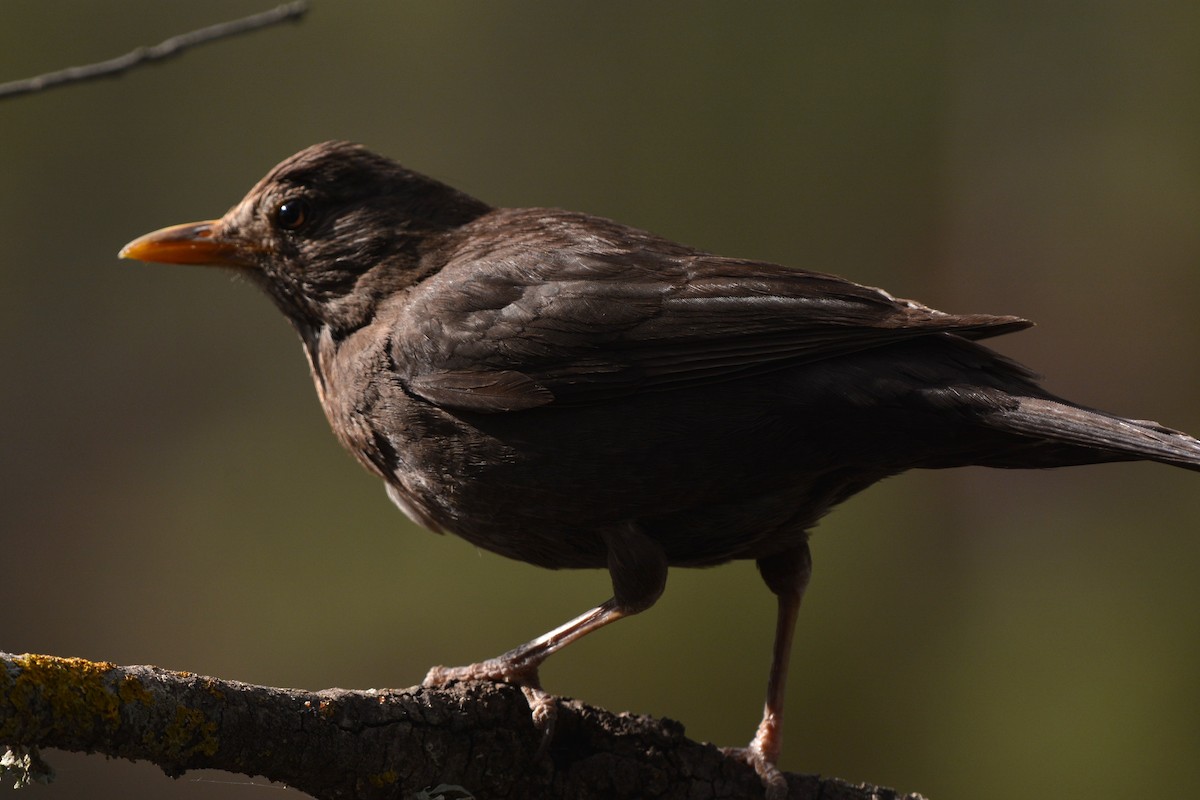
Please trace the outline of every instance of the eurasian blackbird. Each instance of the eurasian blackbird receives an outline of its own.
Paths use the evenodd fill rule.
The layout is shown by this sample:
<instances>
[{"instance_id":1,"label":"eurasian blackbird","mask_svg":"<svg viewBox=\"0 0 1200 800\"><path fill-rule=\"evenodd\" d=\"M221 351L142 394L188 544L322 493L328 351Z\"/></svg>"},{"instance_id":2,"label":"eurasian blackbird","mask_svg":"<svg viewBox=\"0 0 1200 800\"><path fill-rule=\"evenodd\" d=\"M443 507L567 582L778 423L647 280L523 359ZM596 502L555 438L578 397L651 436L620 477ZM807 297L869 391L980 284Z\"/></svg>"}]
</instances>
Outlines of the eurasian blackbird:
<instances>
[{"instance_id":1,"label":"eurasian blackbird","mask_svg":"<svg viewBox=\"0 0 1200 800\"><path fill-rule=\"evenodd\" d=\"M291 322L303 342L320 401L337 438L366 468L384 480L389 497L416 523L512 558L549 568L608 568L614 597L551 632L494 659L459 669L433 668L426 682L492 678L520 684L540 722L546 723L553 706L538 684L538 667L553 651L613 621L649 608L663 592L668 568L754 559L779 608L764 717L749 747L737 751L757 768L773 797L786 790L778 768L785 680L794 624L811 569L807 531L835 505L881 479L909 469L975 465L1032 468L1143 459L1200 470L1200 441L1152 422L1122 418L1071 403L1042 390L1029 370L976 342L1030 326L1020 317L946 313L826 274L706 253L606 219L558 209L498 209L354 144L328 141L283 160L221 219L167 228L139 238L120 251L126 259L233 267L261 286Z\"/></svg>"}]
</instances>

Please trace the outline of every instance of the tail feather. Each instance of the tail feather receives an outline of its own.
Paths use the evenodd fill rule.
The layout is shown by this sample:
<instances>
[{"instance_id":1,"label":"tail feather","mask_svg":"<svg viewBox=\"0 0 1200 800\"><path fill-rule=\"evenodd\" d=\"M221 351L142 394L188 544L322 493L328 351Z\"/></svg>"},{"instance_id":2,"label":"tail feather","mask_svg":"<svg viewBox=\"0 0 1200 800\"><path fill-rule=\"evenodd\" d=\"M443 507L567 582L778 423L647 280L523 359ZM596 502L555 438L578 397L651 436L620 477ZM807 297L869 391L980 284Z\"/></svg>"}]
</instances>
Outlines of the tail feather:
<instances>
[{"instance_id":1,"label":"tail feather","mask_svg":"<svg viewBox=\"0 0 1200 800\"><path fill-rule=\"evenodd\" d=\"M1054 445L1067 445L1091 451L1096 455L1093 461L1145 459L1200 471L1200 440L1182 432L1165 427L1151 421L1128 419L1050 399L1022 396L1016 406L998 410L988 415L987 424L993 428L1048 442Z\"/></svg>"}]
</instances>

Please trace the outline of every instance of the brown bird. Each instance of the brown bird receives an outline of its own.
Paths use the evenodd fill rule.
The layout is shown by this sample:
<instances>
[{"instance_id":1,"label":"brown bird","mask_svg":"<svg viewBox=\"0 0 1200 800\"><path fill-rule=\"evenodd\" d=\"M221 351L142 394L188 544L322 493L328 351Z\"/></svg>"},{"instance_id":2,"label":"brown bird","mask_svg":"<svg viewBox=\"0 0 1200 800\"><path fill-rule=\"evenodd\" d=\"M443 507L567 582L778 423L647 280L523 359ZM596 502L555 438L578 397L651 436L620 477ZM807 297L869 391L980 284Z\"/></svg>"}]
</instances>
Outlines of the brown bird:
<instances>
[{"instance_id":1,"label":"brown bird","mask_svg":"<svg viewBox=\"0 0 1200 800\"><path fill-rule=\"evenodd\" d=\"M1200 470L1200 441L1155 423L1121 418L1061 400L1039 387L1030 371L976 342L1030 326L1020 317L950 314L830 275L706 253L606 219L555 209L498 209L354 144L330 142L308 148L279 164L221 219L159 230L125 246L124 259L233 267L261 286L291 322L303 342L321 404L339 441L383 481L392 500L417 523L512 558L549 568L608 568L614 596L551 632L494 659L462 668L433 668L426 683L481 678L522 685L538 721L547 726L554 706L539 685L538 667L551 653L608 623L651 607L663 591L668 568L754 559L779 606L764 717L749 747L735 751L756 767L773 798L787 792L779 768L785 678L796 616L811 570L807 531L835 505L881 479L909 469L973 465L1032 468L1143 459Z\"/></svg>"}]
</instances>

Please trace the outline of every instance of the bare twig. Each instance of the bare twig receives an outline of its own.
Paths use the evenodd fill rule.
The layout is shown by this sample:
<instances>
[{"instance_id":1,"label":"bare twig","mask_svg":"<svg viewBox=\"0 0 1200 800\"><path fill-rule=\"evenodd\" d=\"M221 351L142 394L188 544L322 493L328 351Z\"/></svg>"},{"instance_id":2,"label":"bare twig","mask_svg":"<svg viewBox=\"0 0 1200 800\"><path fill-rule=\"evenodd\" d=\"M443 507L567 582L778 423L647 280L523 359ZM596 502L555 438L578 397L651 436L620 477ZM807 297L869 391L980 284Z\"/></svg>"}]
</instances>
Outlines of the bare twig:
<instances>
[{"instance_id":1,"label":"bare twig","mask_svg":"<svg viewBox=\"0 0 1200 800\"><path fill-rule=\"evenodd\" d=\"M760 779L744 761L686 738L680 723L607 711L559 698L553 736L547 743L533 725L527 701L518 687L484 682L457 683L441 688L353 691L333 689L318 692L264 687L144 666L123 666L74 658L0 653L0 756L9 748L10 782L44 780L50 769L38 758L36 747L47 747L152 761L173 777L197 768L214 768L283 782L321 800L390 800L426 796L429 787L445 786L470 792L446 796L503 797L513 800L632 800L636 798L734 800L764 796ZM790 800L920 800L919 796L817 776L788 774Z\"/></svg>"},{"instance_id":2,"label":"bare twig","mask_svg":"<svg viewBox=\"0 0 1200 800\"><path fill-rule=\"evenodd\" d=\"M125 72L136 66L173 57L194 46L240 34L288 21L300 19L308 10L308 0L296 0L267 11L239 19L217 24L175 36L151 47L140 47L123 55L106 61L60 70L21 80L0 84L0 99L44 90L62 84L115 76Z\"/></svg>"}]
</instances>

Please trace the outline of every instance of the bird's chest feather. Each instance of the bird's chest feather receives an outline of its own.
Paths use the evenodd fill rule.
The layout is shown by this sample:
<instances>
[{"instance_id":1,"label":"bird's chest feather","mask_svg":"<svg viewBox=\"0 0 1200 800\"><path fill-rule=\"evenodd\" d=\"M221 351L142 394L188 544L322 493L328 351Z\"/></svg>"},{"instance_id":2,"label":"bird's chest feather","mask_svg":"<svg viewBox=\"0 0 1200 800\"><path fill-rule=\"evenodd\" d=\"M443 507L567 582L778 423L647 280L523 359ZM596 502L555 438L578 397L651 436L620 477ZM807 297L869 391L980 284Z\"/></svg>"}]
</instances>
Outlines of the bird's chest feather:
<instances>
[{"instance_id":1,"label":"bird's chest feather","mask_svg":"<svg viewBox=\"0 0 1200 800\"><path fill-rule=\"evenodd\" d=\"M801 532L830 507L829 497L844 495L835 465L806 457L803 442L812 437L793 422L763 411L763 396L776 393L765 385L725 384L700 390L654 393L595 406L542 408L496 414L455 412L421 399L406 388L402 366L392 362L385 337L326 344L316 350L314 375L326 414L338 439L366 468L386 481L390 498L415 522L434 531L453 533L484 549L546 567L601 567L607 562L602 533L634 522L663 545L672 564L711 564L737 557L757 557L777 530Z\"/></svg>"},{"instance_id":2,"label":"bird's chest feather","mask_svg":"<svg viewBox=\"0 0 1200 800\"><path fill-rule=\"evenodd\" d=\"M390 356L386 337L357 335L337 344L324 333L309 351L314 380L324 412L337 439L365 468L386 481L389 497L414 521L430 530L468 535L462 519L466 510L475 519L487 519L478 507L488 505L488 498L481 496L491 485L481 473L507 461L511 455L504 443L493 441L462 420L408 393L399 369Z\"/></svg>"}]
</instances>

